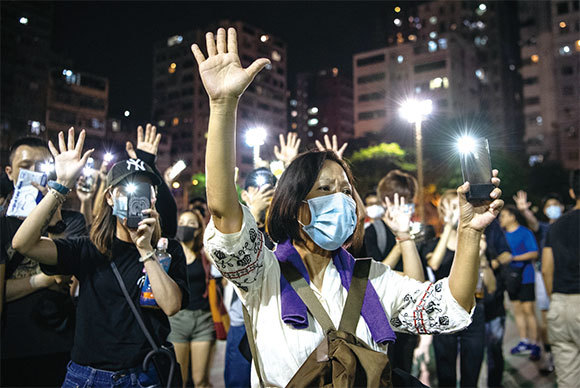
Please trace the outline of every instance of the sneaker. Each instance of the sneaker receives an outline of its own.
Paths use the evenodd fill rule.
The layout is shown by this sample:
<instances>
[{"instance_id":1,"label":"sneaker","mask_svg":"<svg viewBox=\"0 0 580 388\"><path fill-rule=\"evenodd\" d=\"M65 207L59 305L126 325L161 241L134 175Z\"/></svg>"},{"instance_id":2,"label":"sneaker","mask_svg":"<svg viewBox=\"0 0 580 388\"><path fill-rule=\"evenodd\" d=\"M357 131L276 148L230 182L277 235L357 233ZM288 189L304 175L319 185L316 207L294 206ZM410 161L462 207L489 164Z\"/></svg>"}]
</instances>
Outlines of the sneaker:
<instances>
[{"instance_id":1,"label":"sneaker","mask_svg":"<svg viewBox=\"0 0 580 388\"><path fill-rule=\"evenodd\" d=\"M539 371L543 376L548 375L553 372L554 372L555 369L551 352L544 352L542 359L542 364L539 369Z\"/></svg>"},{"instance_id":2,"label":"sneaker","mask_svg":"<svg viewBox=\"0 0 580 388\"><path fill-rule=\"evenodd\" d=\"M532 344L530 345L529 345L531 352L529 359L533 361L539 361L541 357L541 349L538 345Z\"/></svg>"},{"instance_id":3,"label":"sneaker","mask_svg":"<svg viewBox=\"0 0 580 388\"><path fill-rule=\"evenodd\" d=\"M526 342L522 341L520 341L516 346L511 349L510 353L513 355L525 353L530 351L532 345Z\"/></svg>"}]
</instances>

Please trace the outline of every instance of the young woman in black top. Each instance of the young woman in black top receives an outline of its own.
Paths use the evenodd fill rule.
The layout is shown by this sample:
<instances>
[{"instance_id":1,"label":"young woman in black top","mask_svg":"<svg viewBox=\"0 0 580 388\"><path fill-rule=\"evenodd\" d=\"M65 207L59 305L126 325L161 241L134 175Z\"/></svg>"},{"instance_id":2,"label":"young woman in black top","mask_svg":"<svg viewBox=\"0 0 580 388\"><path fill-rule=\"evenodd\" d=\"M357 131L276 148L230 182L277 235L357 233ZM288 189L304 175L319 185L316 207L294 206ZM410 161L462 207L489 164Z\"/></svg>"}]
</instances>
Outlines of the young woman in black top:
<instances>
[{"instance_id":1,"label":"young woman in black top","mask_svg":"<svg viewBox=\"0 0 580 388\"><path fill-rule=\"evenodd\" d=\"M170 241L168 251L173 256L167 274L156 258L153 247L160 236L158 213L154 210L155 188L151 190L151 208L143 211L148 217L141 221L137 229L129 229L122 204L129 190L129 183L158 185L161 181L144 162L135 159L119 162L108 172L105 197L92 228L90 237L52 240L41 236L56 208L65 200L67 191L73 187L93 149L82 154L85 134L82 130L75 146L74 128L70 128L66 144L63 132L59 133L59 152L51 142L50 149L55 159L57 181L51 183L49 192L23 223L13 238L13 248L43 264L45 272L76 275L80 283L75 341L64 386L154 386L159 384L159 379L152 365L145 373L141 367L144 357L151 348L131 311L111 268L111 261L116 264L129 293L135 304L139 304L140 286L146 271L159 309L141 309L143 320L158 344L164 342L169 332L168 316L175 314L188 303L185 258L181 246L175 241Z\"/></svg>"}]
</instances>

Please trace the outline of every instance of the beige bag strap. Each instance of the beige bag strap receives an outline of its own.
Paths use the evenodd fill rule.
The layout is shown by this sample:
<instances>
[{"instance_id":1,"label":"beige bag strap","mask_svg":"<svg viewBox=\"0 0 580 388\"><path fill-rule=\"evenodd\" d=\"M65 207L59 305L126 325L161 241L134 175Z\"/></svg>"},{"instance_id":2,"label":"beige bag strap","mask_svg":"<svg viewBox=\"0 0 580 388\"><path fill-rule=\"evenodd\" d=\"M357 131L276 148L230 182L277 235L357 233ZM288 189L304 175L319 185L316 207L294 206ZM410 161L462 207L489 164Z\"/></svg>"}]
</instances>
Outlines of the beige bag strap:
<instances>
[{"instance_id":1,"label":"beige bag strap","mask_svg":"<svg viewBox=\"0 0 580 388\"><path fill-rule=\"evenodd\" d=\"M262 377L260 365L257 355L256 345L253 333L253 327L249 313L245 305L242 304L244 320L246 330L246 334L248 338L249 345L258 378L260 387L263 388L265 387Z\"/></svg>"},{"instance_id":2,"label":"beige bag strap","mask_svg":"<svg viewBox=\"0 0 580 388\"><path fill-rule=\"evenodd\" d=\"M297 293L315 319L321 326L325 334L336 329L330 317L304 278L292 264L283 262L279 262L281 271L283 275Z\"/></svg>"},{"instance_id":3,"label":"beige bag strap","mask_svg":"<svg viewBox=\"0 0 580 388\"><path fill-rule=\"evenodd\" d=\"M356 328L360 319L363 302L367 287L369 273L370 271L371 259L359 259L355 261L354 268L349 290L339 325L339 330L347 332L356 336Z\"/></svg>"}]
</instances>

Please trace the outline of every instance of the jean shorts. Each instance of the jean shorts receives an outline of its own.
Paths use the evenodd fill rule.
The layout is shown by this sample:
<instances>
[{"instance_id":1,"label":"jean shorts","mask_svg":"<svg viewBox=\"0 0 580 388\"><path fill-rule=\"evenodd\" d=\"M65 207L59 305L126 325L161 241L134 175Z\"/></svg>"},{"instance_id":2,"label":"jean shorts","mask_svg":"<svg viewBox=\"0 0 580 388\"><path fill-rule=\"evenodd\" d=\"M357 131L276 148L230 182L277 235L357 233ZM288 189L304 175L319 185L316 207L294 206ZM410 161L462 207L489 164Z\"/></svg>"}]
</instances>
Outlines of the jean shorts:
<instances>
[{"instance_id":1,"label":"jean shorts","mask_svg":"<svg viewBox=\"0 0 580 388\"><path fill-rule=\"evenodd\" d=\"M83 366L70 361L67 367L67 373L62 388L76 388L93 387L97 388L114 387L145 387L152 388L161 386L157 373L152 364L146 373L140 367L116 371L110 371L97 369L87 366Z\"/></svg>"},{"instance_id":2,"label":"jean shorts","mask_svg":"<svg viewBox=\"0 0 580 388\"><path fill-rule=\"evenodd\" d=\"M169 318L171 330L167 340L171 342L178 343L199 342L214 341L216 338L216 334L211 312L206 310L190 310L184 309L173 316Z\"/></svg>"}]
</instances>

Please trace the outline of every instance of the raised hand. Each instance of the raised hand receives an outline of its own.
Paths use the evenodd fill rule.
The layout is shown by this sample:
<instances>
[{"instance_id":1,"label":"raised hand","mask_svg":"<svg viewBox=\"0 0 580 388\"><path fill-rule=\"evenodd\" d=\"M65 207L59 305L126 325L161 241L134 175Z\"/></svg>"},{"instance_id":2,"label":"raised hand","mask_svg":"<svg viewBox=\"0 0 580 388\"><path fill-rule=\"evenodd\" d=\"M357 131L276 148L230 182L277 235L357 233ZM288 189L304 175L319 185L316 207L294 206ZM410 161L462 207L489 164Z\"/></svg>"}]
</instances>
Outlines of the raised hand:
<instances>
[{"instance_id":1,"label":"raised hand","mask_svg":"<svg viewBox=\"0 0 580 388\"><path fill-rule=\"evenodd\" d=\"M475 206L466 200L466 194L469 190L469 182L466 182L461 186L457 190L459 198L460 212L460 216L459 227L463 229L472 229L478 231L483 231L498 215L504 205L504 201L500 199L502 191L498 188L500 181L498 177L498 170L493 170L491 182L497 187L491 192L490 197L493 201L491 203L478 206Z\"/></svg>"},{"instance_id":2,"label":"raised hand","mask_svg":"<svg viewBox=\"0 0 580 388\"><path fill-rule=\"evenodd\" d=\"M246 201L248 206L251 210L254 215L254 213L258 214L265 210L269 205L272 199L275 190L269 185L264 185L259 188L255 187L249 187L247 192Z\"/></svg>"},{"instance_id":3,"label":"raised hand","mask_svg":"<svg viewBox=\"0 0 580 388\"><path fill-rule=\"evenodd\" d=\"M456 228L458 224L459 218L459 209L453 209L451 205L450 201L446 201L441 204L441 205L443 209L444 219L444 223L453 227L454 228Z\"/></svg>"},{"instance_id":4,"label":"raised hand","mask_svg":"<svg viewBox=\"0 0 580 388\"><path fill-rule=\"evenodd\" d=\"M527 198L527 194L524 190L519 190L516 195L513 196L513 199L516 205L517 209L521 212L528 210L531 206L531 202L528 202Z\"/></svg>"},{"instance_id":5,"label":"raised hand","mask_svg":"<svg viewBox=\"0 0 580 388\"><path fill-rule=\"evenodd\" d=\"M68 132L68 142L65 142L64 135L62 131L58 134L59 142L59 151L50 140L49 142L49 148L55 160L55 169L57 177L57 181L70 189L74 186L84 167L89 157L94 151L94 149L89 150L82 154L85 137L85 130L81 131L75 146L75 132L72 126Z\"/></svg>"},{"instance_id":6,"label":"raised hand","mask_svg":"<svg viewBox=\"0 0 580 388\"><path fill-rule=\"evenodd\" d=\"M146 250L148 251L153 249L151 242L152 235L156 224L158 221L159 215L153 208L144 210L143 209L143 213L150 216L140 221L137 229L128 229L131 238L136 247L140 250ZM126 227L127 218L123 221ZM154 202L151 206L154 207Z\"/></svg>"},{"instance_id":7,"label":"raised hand","mask_svg":"<svg viewBox=\"0 0 580 388\"><path fill-rule=\"evenodd\" d=\"M340 159L342 159L342 156L344 152L348 145L348 143L344 143L339 149L338 145L338 141L336 135L332 135L332 144L328 135L324 135L324 141L325 145L323 146L321 142L317 140L315 142L317 148L321 151L331 150L335 152Z\"/></svg>"},{"instance_id":8,"label":"raised hand","mask_svg":"<svg viewBox=\"0 0 580 388\"><path fill-rule=\"evenodd\" d=\"M199 67L200 76L211 101L216 101L239 98L255 77L270 61L264 58L258 59L251 64L248 68L244 69L241 64L238 54L236 29L229 28L226 36L226 32L224 28L219 28L217 32L217 41L214 37L214 34L210 32L206 33L207 60L197 44L193 44L191 49Z\"/></svg>"},{"instance_id":9,"label":"raised hand","mask_svg":"<svg viewBox=\"0 0 580 388\"><path fill-rule=\"evenodd\" d=\"M274 148L274 153L276 158L284 163L285 166L287 167L290 163L298 154L301 141L298 137L297 133L293 132L289 132L287 136L286 142L282 134L279 135L280 147L276 146Z\"/></svg>"},{"instance_id":10,"label":"raised hand","mask_svg":"<svg viewBox=\"0 0 580 388\"><path fill-rule=\"evenodd\" d=\"M143 132L143 127L138 125L137 132L137 149L146 152L150 154L157 155L158 149L159 144L161 139L161 134L156 133L156 127L148 123L145 129L145 135ZM126 145L126 149L127 153L131 159L137 159L136 153L131 142L127 141Z\"/></svg>"},{"instance_id":11,"label":"raised hand","mask_svg":"<svg viewBox=\"0 0 580 388\"><path fill-rule=\"evenodd\" d=\"M405 198L400 196L395 192L392 203L388 197L385 197L386 207L386 211L383 219L387 225L397 237L401 237L410 233L411 221L412 214L408 206L405 206Z\"/></svg>"}]
</instances>

